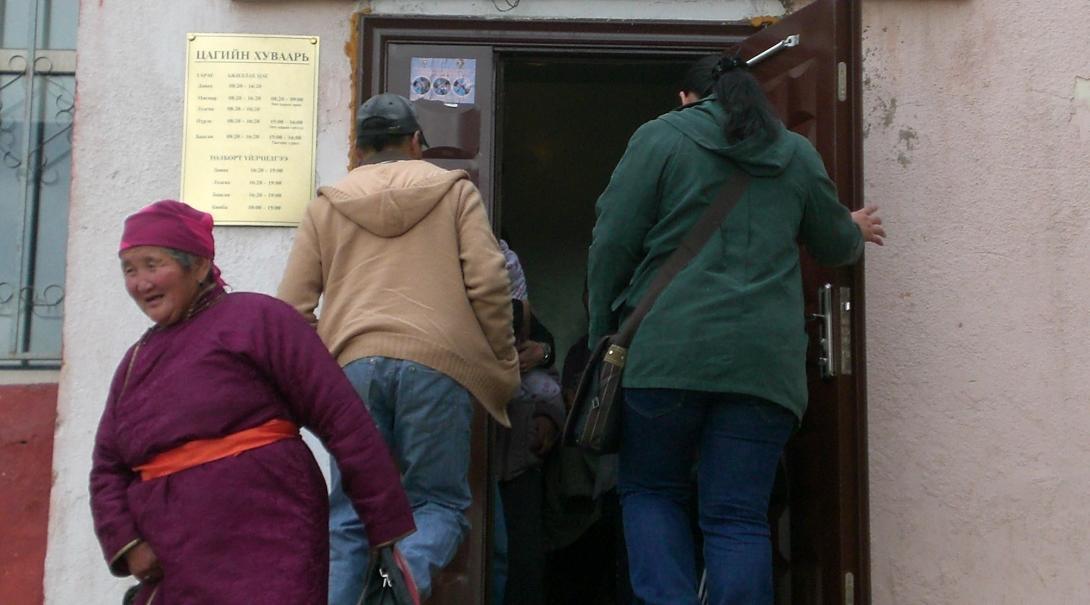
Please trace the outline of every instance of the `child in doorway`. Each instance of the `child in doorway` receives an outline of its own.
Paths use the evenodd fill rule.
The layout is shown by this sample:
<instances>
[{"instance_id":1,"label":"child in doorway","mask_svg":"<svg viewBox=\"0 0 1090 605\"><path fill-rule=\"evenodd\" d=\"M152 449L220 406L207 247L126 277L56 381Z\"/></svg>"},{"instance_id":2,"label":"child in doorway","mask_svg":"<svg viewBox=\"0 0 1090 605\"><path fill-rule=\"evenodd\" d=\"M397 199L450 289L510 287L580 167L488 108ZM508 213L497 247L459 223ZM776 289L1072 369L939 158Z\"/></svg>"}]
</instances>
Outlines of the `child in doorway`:
<instances>
[{"instance_id":1,"label":"child in doorway","mask_svg":"<svg viewBox=\"0 0 1090 605\"><path fill-rule=\"evenodd\" d=\"M497 484L501 502L497 512L502 511L502 526L497 513L496 542L494 552L494 604L513 605L543 605L545 560L544 542L542 462L553 446L564 422L565 412L559 381L554 365L554 342L551 334L533 315L528 300L525 276L518 258L502 238L499 243L505 257L511 283L514 324L521 374L521 385L508 406L511 429L499 428L496 432L496 451L498 455Z\"/></svg>"},{"instance_id":2,"label":"child in doorway","mask_svg":"<svg viewBox=\"0 0 1090 605\"><path fill-rule=\"evenodd\" d=\"M555 357L553 337L533 315L530 306L525 275L518 257L504 239L499 239L499 244L504 257L511 284L511 292L513 308L516 345L520 355L521 383L515 399L526 400L542 403L556 400L561 393L558 375L554 367Z\"/></svg>"}]
</instances>

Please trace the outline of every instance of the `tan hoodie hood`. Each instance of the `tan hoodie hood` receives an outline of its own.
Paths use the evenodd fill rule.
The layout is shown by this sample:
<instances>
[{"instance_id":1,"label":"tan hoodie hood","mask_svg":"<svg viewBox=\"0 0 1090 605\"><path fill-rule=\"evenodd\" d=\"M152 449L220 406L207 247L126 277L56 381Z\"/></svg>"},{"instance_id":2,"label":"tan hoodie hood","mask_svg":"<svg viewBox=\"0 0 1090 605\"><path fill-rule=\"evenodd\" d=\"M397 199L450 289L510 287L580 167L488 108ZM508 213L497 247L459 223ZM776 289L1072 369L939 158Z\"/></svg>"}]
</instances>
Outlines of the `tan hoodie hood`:
<instances>
[{"instance_id":1,"label":"tan hoodie hood","mask_svg":"<svg viewBox=\"0 0 1090 605\"><path fill-rule=\"evenodd\" d=\"M458 181L470 178L464 170L446 170L421 160L405 160L366 165L357 168L336 185L321 187L318 193L328 199L335 210L367 231L383 238L398 237L410 230L433 210ZM412 164L412 170L405 170L406 164Z\"/></svg>"}]
</instances>

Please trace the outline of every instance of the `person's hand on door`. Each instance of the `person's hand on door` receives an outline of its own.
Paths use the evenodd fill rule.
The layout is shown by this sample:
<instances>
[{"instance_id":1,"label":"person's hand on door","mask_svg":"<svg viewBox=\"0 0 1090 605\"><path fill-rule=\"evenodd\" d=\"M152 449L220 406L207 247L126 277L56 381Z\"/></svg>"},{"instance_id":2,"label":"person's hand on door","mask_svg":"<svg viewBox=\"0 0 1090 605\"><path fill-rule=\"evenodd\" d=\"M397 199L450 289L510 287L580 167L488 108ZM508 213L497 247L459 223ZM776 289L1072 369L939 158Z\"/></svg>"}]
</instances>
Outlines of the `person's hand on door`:
<instances>
[{"instance_id":1,"label":"person's hand on door","mask_svg":"<svg viewBox=\"0 0 1090 605\"><path fill-rule=\"evenodd\" d=\"M873 205L868 205L861 209L851 213L852 219L859 227L863 235L865 241L881 246L884 245L884 240L886 233L882 225L882 221L881 217L877 215L878 207Z\"/></svg>"}]
</instances>

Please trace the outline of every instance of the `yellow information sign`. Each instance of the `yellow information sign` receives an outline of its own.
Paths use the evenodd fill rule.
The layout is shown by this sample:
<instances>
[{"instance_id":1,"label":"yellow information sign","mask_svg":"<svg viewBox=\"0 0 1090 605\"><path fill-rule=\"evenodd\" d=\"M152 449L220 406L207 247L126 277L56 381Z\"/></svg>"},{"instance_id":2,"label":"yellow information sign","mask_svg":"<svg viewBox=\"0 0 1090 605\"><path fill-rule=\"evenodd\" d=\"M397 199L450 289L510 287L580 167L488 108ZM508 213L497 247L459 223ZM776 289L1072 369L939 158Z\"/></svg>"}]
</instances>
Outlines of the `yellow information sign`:
<instances>
[{"instance_id":1,"label":"yellow information sign","mask_svg":"<svg viewBox=\"0 0 1090 605\"><path fill-rule=\"evenodd\" d=\"M299 36L197 33L188 35L181 196L183 201L212 214L217 224L234 225L295 226L300 222L306 203L314 196L319 40L313 36Z\"/></svg>"}]
</instances>

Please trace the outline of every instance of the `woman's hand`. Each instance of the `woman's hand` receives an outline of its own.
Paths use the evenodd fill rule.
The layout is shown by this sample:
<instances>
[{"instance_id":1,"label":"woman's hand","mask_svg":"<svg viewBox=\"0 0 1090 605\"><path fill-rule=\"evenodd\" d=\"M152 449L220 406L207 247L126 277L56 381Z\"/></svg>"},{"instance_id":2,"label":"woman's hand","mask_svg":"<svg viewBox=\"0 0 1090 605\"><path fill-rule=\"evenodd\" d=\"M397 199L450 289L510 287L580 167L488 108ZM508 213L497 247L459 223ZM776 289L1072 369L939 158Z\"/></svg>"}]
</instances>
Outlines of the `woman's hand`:
<instances>
[{"instance_id":1,"label":"woman's hand","mask_svg":"<svg viewBox=\"0 0 1090 605\"><path fill-rule=\"evenodd\" d=\"M538 342L528 340L522 342L517 345L519 360L520 371L525 372L541 365L546 356L544 345Z\"/></svg>"},{"instance_id":2,"label":"woman's hand","mask_svg":"<svg viewBox=\"0 0 1090 605\"><path fill-rule=\"evenodd\" d=\"M140 581L144 583L155 583L162 579L163 573L156 555L148 543L142 541L127 552L125 556L130 573Z\"/></svg>"},{"instance_id":3,"label":"woman's hand","mask_svg":"<svg viewBox=\"0 0 1090 605\"><path fill-rule=\"evenodd\" d=\"M877 216L878 206L870 205L851 213L852 220L859 226L865 241L881 246L885 244L883 239L886 235L883 227L881 218Z\"/></svg>"}]
</instances>

